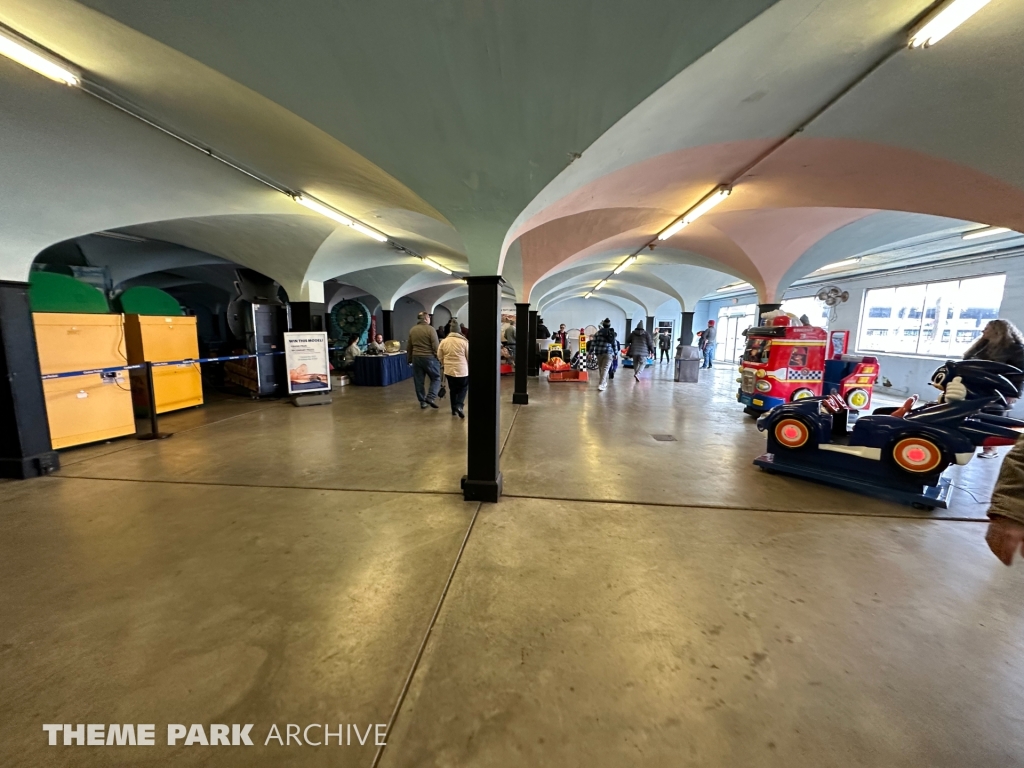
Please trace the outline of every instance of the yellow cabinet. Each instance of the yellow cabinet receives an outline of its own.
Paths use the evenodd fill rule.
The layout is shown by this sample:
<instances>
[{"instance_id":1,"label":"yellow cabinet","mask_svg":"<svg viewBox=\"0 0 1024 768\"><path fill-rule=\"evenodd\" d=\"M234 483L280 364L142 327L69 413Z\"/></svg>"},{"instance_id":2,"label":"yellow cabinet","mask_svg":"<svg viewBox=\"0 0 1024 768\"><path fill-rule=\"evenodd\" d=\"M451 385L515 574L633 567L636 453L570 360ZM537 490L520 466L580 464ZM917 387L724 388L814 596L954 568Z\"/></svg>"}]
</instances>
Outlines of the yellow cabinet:
<instances>
[{"instance_id":1,"label":"yellow cabinet","mask_svg":"<svg viewBox=\"0 0 1024 768\"><path fill-rule=\"evenodd\" d=\"M125 316L125 329L128 361L132 363L175 361L185 359L195 359L199 357L196 318L184 316L156 316L131 314ZM154 387L157 404L157 414L203 404L203 397L200 367L197 363L154 368ZM141 376L133 376L132 381L136 389L136 405L145 410L148 397L145 388L145 379Z\"/></svg>"},{"instance_id":2,"label":"yellow cabinet","mask_svg":"<svg viewBox=\"0 0 1024 768\"><path fill-rule=\"evenodd\" d=\"M43 381L43 385L52 444L55 449L113 438L135 433L135 425L127 371L111 375L95 374ZM119 315L101 314L33 313L41 370L43 374L119 366L126 363L123 317Z\"/></svg>"}]
</instances>

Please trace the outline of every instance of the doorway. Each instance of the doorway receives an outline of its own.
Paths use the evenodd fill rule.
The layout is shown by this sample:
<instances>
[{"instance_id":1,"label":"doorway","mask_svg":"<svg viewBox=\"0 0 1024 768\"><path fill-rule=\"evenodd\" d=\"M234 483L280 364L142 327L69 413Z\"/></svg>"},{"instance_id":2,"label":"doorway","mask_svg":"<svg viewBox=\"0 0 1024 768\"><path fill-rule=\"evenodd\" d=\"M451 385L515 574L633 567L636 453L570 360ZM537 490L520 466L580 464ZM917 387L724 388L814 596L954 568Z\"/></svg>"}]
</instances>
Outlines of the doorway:
<instances>
[{"instance_id":1,"label":"doorway","mask_svg":"<svg viewBox=\"0 0 1024 768\"><path fill-rule=\"evenodd\" d=\"M741 332L754 325L757 308L757 304L747 304L720 308L716 325L718 330L716 348L714 354L714 361L728 363L738 363L745 348L745 339Z\"/></svg>"}]
</instances>

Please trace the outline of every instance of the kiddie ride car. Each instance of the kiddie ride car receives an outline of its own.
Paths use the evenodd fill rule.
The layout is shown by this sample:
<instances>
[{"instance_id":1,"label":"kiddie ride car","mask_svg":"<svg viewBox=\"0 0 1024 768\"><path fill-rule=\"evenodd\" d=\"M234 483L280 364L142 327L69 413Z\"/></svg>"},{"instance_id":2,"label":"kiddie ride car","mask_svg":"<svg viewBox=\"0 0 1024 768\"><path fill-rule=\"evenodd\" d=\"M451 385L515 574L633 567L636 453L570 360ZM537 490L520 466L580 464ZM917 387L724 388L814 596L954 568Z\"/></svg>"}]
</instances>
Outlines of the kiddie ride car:
<instances>
[{"instance_id":1,"label":"kiddie ride car","mask_svg":"<svg viewBox=\"0 0 1024 768\"><path fill-rule=\"evenodd\" d=\"M1021 372L1013 366L985 361L951 361L937 371L932 383L945 388L942 402L915 407L917 396L910 397L900 408L884 408L859 418L851 429L848 425L849 405L838 395L808 398L774 408L757 419L758 430L768 433L767 452L753 462L762 469L809 479L911 505L920 509L946 508L951 481L941 475L951 464L968 464L979 446L1012 445L1024 431L1024 421L984 411L1006 408L1006 397L1017 396L1016 386L992 366L1001 366L1010 376ZM967 363L984 363L985 375L976 378L977 367Z\"/></svg>"},{"instance_id":2,"label":"kiddie ride car","mask_svg":"<svg viewBox=\"0 0 1024 768\"><path fill-rule=\"evenodd\" d=\"M828 333L821 328L793 323L794 317L780 313L768 316L768 325L748 329L745 333L747 341L741 362L737 400L744 405L744 412L754 416L785 403L830 393L838 394L851 410L858 411L870 407L872 390L879 371L877 358L846 355L837 355L831 360L824 359Z\"/></svg>"}]
</instances>

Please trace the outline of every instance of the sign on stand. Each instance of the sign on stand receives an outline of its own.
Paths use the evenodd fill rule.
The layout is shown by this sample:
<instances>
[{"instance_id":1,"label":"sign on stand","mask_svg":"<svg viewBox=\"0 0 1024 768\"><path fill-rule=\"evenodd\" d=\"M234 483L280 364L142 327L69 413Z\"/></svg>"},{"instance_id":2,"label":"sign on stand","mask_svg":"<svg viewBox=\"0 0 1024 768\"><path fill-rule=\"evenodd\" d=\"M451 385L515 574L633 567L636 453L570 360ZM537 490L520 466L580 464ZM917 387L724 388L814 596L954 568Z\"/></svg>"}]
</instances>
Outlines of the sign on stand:
<instances>
[{"instance_id":1,"label":"sign on stand","mask_svg":"<svg viewBox=\"0 0 1024 768\"><path fill-rule=\"evenodd\" d=\"M329 392L331 388L327 332L289 332L284 334L285 357L288 374L288 394L306 394Z\"/></svg>"}]
</instances>

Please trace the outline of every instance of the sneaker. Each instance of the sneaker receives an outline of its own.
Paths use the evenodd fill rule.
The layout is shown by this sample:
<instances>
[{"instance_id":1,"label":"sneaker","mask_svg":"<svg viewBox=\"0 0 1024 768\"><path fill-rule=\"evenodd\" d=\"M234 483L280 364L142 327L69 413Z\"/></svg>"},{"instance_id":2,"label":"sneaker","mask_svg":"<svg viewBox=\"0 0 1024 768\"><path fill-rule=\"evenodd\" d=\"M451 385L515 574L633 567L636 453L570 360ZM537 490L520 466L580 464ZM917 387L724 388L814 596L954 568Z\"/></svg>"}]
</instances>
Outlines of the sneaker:
<instances>
[{"instance_id":1,"label":"sneaker","mask_svg":"<svg viewBox=\"0 0 1024 768\"><path fill-rule=\"evenodd\" d=\"M428 406L426 402L421 402L420 405L421 409L426 409Z\"/></svg>"},{"instance_id":2,"label":"sneaker","mask_svg":"<svg viewBox=\"0 0 1024 768\"><path fill-rule=\"evenodd\" d=\"M601 384L598 386L598 390L601 391L605 391L607 387L607 385L605 384Z\"/></svg>"},{"instance_id":3,"label":"sneaker","mask_svg":"<svg viewBox=\"0 0 1024 768\"><path fill-rule=\"evenodd\" d=\"M634 377L635 381L639 382L640 381L640 377L638 373L634 373Z\"/></svg>"},{"instance_id":4,"label":"sneaker","mask_svg":"<svg viewBox=\"0 0 1024 768\"><path fill-rule=\"evenodd\" d=\"M439 407L436 403L435 401L427 401L427 405L430 407L434 409L438 409Z\"/></svg>"},{"instance_id":5,"label":"sneaker","mask_svg":"<svg viewBox=\"0 0 1024 768\"><path fill-rule=\"evenodd\" d=\"M463 411L461 409L457 411L457 414L460 419L465 419L465 415Z\"/></svg>"}]
</instances>

